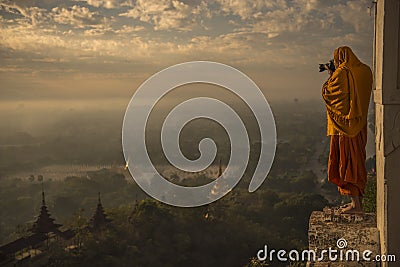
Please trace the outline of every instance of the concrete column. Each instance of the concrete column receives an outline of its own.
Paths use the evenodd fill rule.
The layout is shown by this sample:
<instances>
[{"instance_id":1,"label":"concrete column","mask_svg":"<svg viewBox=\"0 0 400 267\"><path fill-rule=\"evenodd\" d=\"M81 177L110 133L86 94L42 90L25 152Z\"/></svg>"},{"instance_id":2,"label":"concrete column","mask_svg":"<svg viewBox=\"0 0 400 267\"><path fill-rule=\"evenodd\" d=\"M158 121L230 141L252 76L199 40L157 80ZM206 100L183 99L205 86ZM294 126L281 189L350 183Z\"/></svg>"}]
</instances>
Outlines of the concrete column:
<instances>
[{"instance_id":1,"label":"concrete column","mask_svg":"<svg viewBox=\"0 0 400 267\"><path fill-rule=\"evenodd\" d=\"M382 266L399 266L400 256L400 52L400 0L377 0L375 46L375 84L374 97L376 112L376 149L377 171L377 225L380 232L381 254L395 254L397 263L383 263Z\"/></svg>"}]
</instances>

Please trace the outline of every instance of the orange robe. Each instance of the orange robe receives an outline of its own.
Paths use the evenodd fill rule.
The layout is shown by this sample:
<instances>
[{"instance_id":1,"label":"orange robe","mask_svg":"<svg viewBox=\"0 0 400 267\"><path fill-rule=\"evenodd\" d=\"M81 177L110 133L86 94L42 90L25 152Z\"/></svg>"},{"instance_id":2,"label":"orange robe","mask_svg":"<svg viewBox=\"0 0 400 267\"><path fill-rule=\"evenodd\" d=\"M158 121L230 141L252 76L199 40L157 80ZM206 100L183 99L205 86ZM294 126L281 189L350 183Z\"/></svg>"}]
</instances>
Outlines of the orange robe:
<instances>
[{"instance_id":1,"label":"orange robe","mask_svg":"<svg viewBox=\"0 0 400 267\"><path fill-rule=\"evenodd\" d=\"M366 154L365 148L367 140L367 119L368 109L372 87L372 73L369 67L361 62L354 54L349 47L338 47L334 53L334 61L339 65L335 71L322 87L322 96L326 104L327 116L327 135L331 136L330 151L328 165L328 180L338 186L339 190L342 194L355 196L364 194L367 175L365 166Z\"/></svg>"},{"instance_id":2,"label":"orange robe","mask_svg":"<svg viewBox=\"0 0 400 267\"><path fill-rule=\"evenodd\" d=\"M342 195L363 196L367 179L367 173L365 164L366 156L366 152L365 148L367 141L367 126L365 125L363 129L354 137L349 137L342 135L331 135L330 146L330 151L328 165L328 181L329 181L337 185L339 191Z\"/></svg>"}]
</instances>

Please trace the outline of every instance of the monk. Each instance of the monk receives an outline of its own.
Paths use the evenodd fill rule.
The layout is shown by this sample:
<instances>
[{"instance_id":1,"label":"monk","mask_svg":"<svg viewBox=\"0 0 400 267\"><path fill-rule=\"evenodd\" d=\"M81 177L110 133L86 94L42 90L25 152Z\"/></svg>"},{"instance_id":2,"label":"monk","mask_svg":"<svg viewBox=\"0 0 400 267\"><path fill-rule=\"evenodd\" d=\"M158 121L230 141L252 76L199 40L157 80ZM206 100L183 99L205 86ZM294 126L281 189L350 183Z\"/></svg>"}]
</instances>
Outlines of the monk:
<instances>
[{"instance_id":1,"label":"monk","mask_svg":"<svg viewBox=\"0 0 400 267\"><path fill-rule=\"evenodd\" d=\"M373 81L371 69L366 65L360 61L348 46L338 47L334 52L334 56L335 72L329 71L330 76L324 84L322 88L322 96L326 105L327 119L327 135L330 136L330 151L328 163L328 180L338 186L339 192L343 195L349 195L352 202L340 207L340 211L344 213L363 213L362 202L367 178L367 174L365 164L366 156L367 128L367 120L368 110Z\"/></svg>"}]
</instances>

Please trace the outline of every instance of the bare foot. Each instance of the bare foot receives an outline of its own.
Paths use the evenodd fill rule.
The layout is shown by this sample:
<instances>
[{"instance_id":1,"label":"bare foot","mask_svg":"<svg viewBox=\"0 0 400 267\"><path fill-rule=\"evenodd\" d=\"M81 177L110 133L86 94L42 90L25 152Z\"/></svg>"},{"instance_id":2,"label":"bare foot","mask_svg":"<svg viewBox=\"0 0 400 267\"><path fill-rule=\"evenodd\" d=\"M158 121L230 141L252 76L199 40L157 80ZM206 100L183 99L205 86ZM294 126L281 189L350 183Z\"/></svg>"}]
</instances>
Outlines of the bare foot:
<instances>
[{"instance_id":1,"label":"bare foot","mask_svg":"<svg viewBox=\"0 0 400 267\"><path fill-rule=\"evenodd\" d=\"M349 202L351 203L347 203L345 204L340 206L340 209L343 209L351 205L353 203Z\"/></svg>"},{"instance_id":2,"label":"bare foot","mask_svg":"<svg viewBox=\"0 0 400 267\"><path fill-rule=\"evenodd\" d=\"M341 213L363 213L362 203L361 202L362 198L359 196L351 196L352 201L350 204L344 205L345 206L340 208Z\"/></svg>"},{"instance_id":3,"label":"bare foot","mask_svg":"<svg viewBox=\"0 0 400 267\"><path fill-rule=\"evenodd\" d=\"M362 208L353 206L354 205L350 204L344 208L342 208L340 209L341 213L352 214L362 214L363 212Z\"/></svg>"}]
</instances>

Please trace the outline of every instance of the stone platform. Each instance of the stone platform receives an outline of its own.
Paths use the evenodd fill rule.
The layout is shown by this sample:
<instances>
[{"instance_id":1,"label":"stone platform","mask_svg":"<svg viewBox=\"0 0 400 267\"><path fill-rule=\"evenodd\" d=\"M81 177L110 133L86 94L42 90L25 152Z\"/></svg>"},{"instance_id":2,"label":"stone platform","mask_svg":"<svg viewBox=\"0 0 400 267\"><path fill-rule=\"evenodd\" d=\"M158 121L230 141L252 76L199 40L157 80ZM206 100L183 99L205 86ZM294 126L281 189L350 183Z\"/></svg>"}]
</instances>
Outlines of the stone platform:
<instances>
[{"instance_id":1,"label":"stone platform","mask_svg":"<svg viewBox=\"0 0 400 267\"><path fill-rule=\"evenodd\" d=\"M345 214L341 213L336 209L326 208L322 211L315 211L310 215L308 236L309 244L309 250L316 250L317 260L308 262L307 266L334 267L341 266L345 267L358 266L366 266L370 267L381 266L379 262L374 262L375 256L380 253L379 232L376 225L376 214L371 213L361 214ZM327 256L330 249L332 254L337 256L337 260L330 260L334 258ZM368 257L372 261L364 260L363 255L364 251L367 259ZM357 262L357 254L353 251L358 250L359 260ZM326 250L325 254L321 255L323 250ZM319 257L323 260L318 260Z\"/></svg>"}]
</instances>

